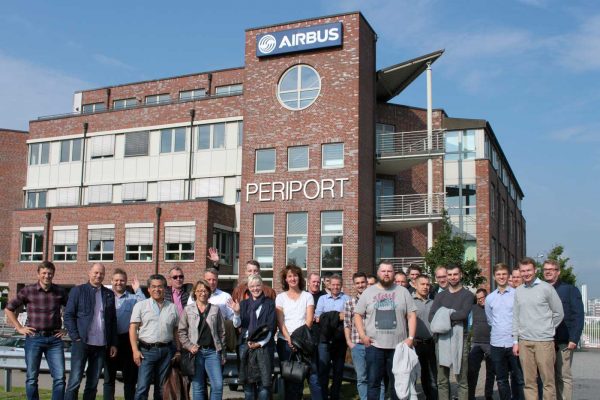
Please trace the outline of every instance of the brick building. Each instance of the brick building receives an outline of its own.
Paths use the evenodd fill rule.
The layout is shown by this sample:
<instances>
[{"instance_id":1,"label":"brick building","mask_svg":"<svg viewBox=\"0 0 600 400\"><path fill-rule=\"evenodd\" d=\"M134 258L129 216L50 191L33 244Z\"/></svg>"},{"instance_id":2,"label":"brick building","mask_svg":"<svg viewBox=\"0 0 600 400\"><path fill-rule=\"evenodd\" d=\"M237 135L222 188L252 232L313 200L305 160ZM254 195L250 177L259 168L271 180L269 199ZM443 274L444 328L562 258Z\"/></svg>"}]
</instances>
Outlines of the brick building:
<instances>
[{"instance_id":1,"label":"brick building","mask_svg":"<svg viewBox=\"0 0 600 400\"><path fill-rule=\"evenodd\" d=\"M279 289L278 271L290 261L311 272L340 272L347 285L356 270L372 271L377 258L392 258L398 267L421 261L423 254L434 239L435 226L447 206L454 228L468 239L468 254L476 258L489 278L489 266L498 261L512 262L524 254L525 226L520 207L523 194L487 121L450 118L442 109L408 107L389 102L424 72L431 78L431 64L444 53L439 51L380 70L375 69L376 34L360 13L350 13L246 30L244 67L107 87L75 93L73 114L31 120L27 180L24 186L24 208L13 213L10 271L10 288L34 280L36 263L46 257L57 264L57 282L68 286L84 281L90 262L101 260L111 269L121 266L142 278L156 270L163 273L176 263L183 266L188 282L198 278L207 264L205 247L214 246L220 250L224 287L235 285L239 263L255 257L261 262L265 276Z\"/></svg>"}]
</instances>

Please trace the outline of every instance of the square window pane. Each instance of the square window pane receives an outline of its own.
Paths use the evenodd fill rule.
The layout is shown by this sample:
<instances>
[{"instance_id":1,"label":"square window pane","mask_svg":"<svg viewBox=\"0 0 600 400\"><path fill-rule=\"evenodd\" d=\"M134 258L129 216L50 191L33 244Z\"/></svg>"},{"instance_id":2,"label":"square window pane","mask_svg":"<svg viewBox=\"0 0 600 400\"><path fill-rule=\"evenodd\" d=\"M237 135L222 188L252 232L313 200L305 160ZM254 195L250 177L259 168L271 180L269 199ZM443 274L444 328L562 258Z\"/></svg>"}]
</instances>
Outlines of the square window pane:
<instances>
[{"instance_id":1,"label":"square window pane","mask_svg":"<svg viewBox=\"0 0 600 400\"><path fill-rule=\"evenodd\" d=\"M37 193L35 192L30 192L28 193L27 194L27 208L34 208L36 207Z\"/></svg>"},{"instance_id":2,"label":"square window pane","mask_svg":"<svg viewBox=\"0 0 600 400\"><path fill-rule=\"evenodd\" d=\"M36 252L41 253L43 249L43 234L39 233L33 235L34 245L34 252Z\"/></svg>"},{"instance_id":3,"label":"square window pane","mask_svg":"<svg viewBox=\"0 0 600 400\"><path fill-rule=\"evenodd\" d=\"M186 128L176 128L175 131L175 138L174 151L177 152L181 151L185 151L186 132Z\"/></svg>"},{"instance_id":4,"label":"square window pane","mask_svg":"<svg viewBox=\"0 0 600 400\"><path fill-rule=\"evenodd\" d=\"M261 264L261 268L272 268L273 262L273 247L254 247L254 258Z\"/></svg>"},{"instance_id":5,"label":"square window pane","mask_svg":"<svg viewBox=\"0 0 600 400\"><path fill-rule=\"evenodd\" d=\"M199 127L198 142L198 149L210 149L210 125L204 125Z\"/></svg>"},{"instance_id":6,"label":"square window pane","mask_svg":"<svg viewBox=\"0 0 600 400\"><path fill-rule=\"evenodd\" d=\"M287 213L287 235L306 235L308 227L307 226L308 215L305 211L300 213Z\"/></svg>"},{"instance_id":7,"label":"square window pane","mask_svg":"<svg viewBox=\"0 0 600 400\"><path fill-rule=\"evenodd\" d=\"M256 214L254 220L255 224L254 229L254 236L273 236L273 232L274 214Z\"/></svg>"},{"instance_id":8,"label":"square window pane","mask_svg":"<svg viewBox=\"0 0 600 400\"><path fill-rule=\"evenodd\" d=\"M301 246L303 247L288 247L287 262L289 264L293 264L298 266L302 268L306 268L307 247Z\"/></svg>"},{"instance_id":9,"label":"square window pane","mask_svg":"<svg viewBox=\"0 0 600 400\"><path fill-rule=\"evenodd\" d=\"M341 234L343 230L343 211L328 211L321 213L321 231L322 235Z\"/></svg>"},{"instance_id":10,"label":"square window pane","mask_svg":"<svg viewBox=\"0 0 600 400\"><path fill-rule=\"evenodd\" d=\"M101 241L97 240L91 240L89 243L89 251L92 252L99 252L101 249Z\"/></svg>"},{"instance_id":11,"label":"square window pane","mask_svg":"<svg viewBox=\"0 0 600 400\"><path fill-rule=\"evenodd\" d=\"M21 252L27 252L27 253L31 252L33 240L32 235L33 234L24 232L23 234L22 232L22 239Z\"/></svg>"},{"instance_id":12,"label":"square window pane","mask_svg":"<svg viewBox=\"0 0 600 400\"><path fill-rule=\"evenodd\" d=\"M323 246L321 253L321 268L342 268L342 246L332 246L334 247L327 246Z\"/></svg>"},{"instance_id":13,"label":"square window pane","mask_svg":"<svg viewBox=\"0 0 600 400\"><path fill-rule=\"evenodd\" d=\"M452 131L454 132L447 132L445 136L445 149L446 153L458 152L459 150L459 136L460 132L456 131Z\"/></svg>"},{"instance_id":14,"label":"square window pane","mask_svg":"<svg viewBox=\"0 0 600 400\"><path fill-rule=\"evenodd\" d=\"M70 160L70 153L71 141L69 140L62 140L61 143L60 158L60 162L69 162Z\"/></svg>"},{"instance_id":15,"label":"square window pane","mask_svg":"<svg viewBox=\"0 0 600 400\"><path fill-rule=\"evenodd\" d=\"M288 147L288 169L304 169L308 168L309 161L308 154L309 151L308 146L299 146L295 147Z\"/></svg>"},{"instance_id":16,"label":"square window pane","mask_svg":"<svg viewBox=\"0 0 600 400\"><path fill-rule=\"evenodd\" d=\"M343 143L335 143L331 144L323 144L322 149L323 167L335 167L344 165L344 161L343 157L344 149Z\"/></svg>"},{"instance_id":17,"label":"square window pane","mask_svg":"<svg viewBox=\"0 0 600 400\"><path fill-rule=\"evenodd\" d=\"M275 158L276 154L275 149L262 149L260 150L256 150L256 172L267 171L275 171Z\"/></svg>"},{"instance_id":18,"label":"square window pane","mask_svg":"<svg viewBox=\"0 0 600 400\"><path fill-rule=\"evenodd\" d=\"M298 68L293 68L289 70L289 71L281 82L280 85L280 90L283 91L293 91L297 89L298 81Z\"/></svg>"},{"instance_id":19,"label":"square window pane","mask_svg":"<svg viewBox=\"0 0 600 400\"><path fill-rule=\"evenodd\" d=\"M49 155L50 143L46 142L41 144L41 151L40 164L47 164L49 161Z\"/></svg>"},{"instance_id":20,"label":"square window pane","mask_svg":"<svg viewBox=\"0 0 600 400\"><path fill-rule=\"evenodd\" d=\"M41 192L38 192L38 202L37 207L45 207L46 205L46 200L47 192L45 191Z\"/></svg>"},{"instance_id":21,"label":"square window pane","mask_svg":"<svg viewBox=\"0 0 600 400\"><path fill-rule=\"evenodd\" d=\"M217 124L213 125L213 148L224 148L225 146L225 124Z\"/></svg>"},{"instance_id":22,"label":"square window pane","mask_svg":"<svg viewBox=\"0 0 600 400\"><path fill-rule=\"evenodd\" d=\"M106 240L105 242L104 240L104 251L106 252L110 252L114 251L114 241L110 240Z\"/></svg>"},{"instance_id":23,"label":"square window pane","mask_svg":"<svg viewBox=\"0 0 600 400\"><path fill-rule=\"evenodd\" d=\"M30 146L30 165L35 165L39 164L39 152L40 144L33 144L31 145Z\"/></svg>"},{"instance_id":24,"label":"square window pane","mask_svg":"<svg viewBox=\"0 0 600 400\"><path fill-rule=\"evenodd\" d=\"M161 133L161 141L160 152L162 153L166 153L171 152L171 139L172 135L171 134L171 130L162 130Z\"/></svg>"},{"instance_id":25,"label":"square window pane","mask_svg":"<svg viewBox=\"0 0 600 400\"><path fill-rule=\"evenodd\" d=\"M81 159L82 139L75 139L73 140L72 141L72 148L71 161L80 161Z\"/></svg>"}]
</instances>

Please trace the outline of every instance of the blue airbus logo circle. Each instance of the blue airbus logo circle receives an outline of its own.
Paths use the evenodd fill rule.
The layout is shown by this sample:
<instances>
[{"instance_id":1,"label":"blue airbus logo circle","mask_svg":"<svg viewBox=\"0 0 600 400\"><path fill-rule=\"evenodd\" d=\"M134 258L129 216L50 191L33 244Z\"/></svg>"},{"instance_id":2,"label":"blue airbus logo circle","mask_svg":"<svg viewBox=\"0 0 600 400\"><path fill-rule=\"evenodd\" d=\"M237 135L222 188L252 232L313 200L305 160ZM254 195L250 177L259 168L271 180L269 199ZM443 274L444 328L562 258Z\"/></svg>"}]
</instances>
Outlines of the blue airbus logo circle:
<instances>
[{"instance_id":1,"label":"blue airbus logo circle","mask_svg":"<svg viewBox=\"0 0 600 400\"><path fill-rule=\"evenodd\" d=\"M265 54L269 54L270 53L275 49L276 45L276 40L274 36L269 34L266 35L260 38L258 45L259 50L263 53Z\"/></svg>"}]
</instances>

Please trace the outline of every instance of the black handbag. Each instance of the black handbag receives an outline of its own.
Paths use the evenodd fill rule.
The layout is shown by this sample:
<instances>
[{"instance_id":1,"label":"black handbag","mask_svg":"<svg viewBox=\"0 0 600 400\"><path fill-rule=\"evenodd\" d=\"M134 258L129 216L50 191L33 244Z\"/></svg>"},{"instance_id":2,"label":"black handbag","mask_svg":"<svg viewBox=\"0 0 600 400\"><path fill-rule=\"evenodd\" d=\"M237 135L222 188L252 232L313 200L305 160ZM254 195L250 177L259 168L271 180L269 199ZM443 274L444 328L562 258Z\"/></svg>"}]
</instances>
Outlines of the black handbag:
<instances>
[{"instance_id":1,"label":"black handbag","mask_svg":"<svg viewBox=\"0 0 600 400\"><path fill-rule=\"evenodd\" d=\"M184 376L195 376L195 358L196 354L192 354L191 352L187 350L182 348L181 351L179 363L180 367L181 374Z\"/></svg>"},{"instance_id":2,"label":"black handbag","mask_svg":"<svg viewBox=\"0 0 600 400\"><path fill-rule=\"evenodd\" d=\"M308 375L310 370L310 366L303 362L299 360L297 354L292 354L289 361L281 361L281 375L283 379L292 382L299 383L303 383Z\"/></svg>"}]
</instances>

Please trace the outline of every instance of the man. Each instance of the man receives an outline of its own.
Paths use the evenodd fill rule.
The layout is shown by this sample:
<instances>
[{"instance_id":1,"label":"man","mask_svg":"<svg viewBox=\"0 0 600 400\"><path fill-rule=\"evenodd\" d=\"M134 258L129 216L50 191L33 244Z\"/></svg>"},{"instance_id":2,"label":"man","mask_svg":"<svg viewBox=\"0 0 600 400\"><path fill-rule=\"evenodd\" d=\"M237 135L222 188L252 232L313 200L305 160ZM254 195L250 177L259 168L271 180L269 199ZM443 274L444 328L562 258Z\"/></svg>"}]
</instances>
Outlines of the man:
<instances>
[{"instance_id":1,"label":"man","mask_svg":"<svg viewBox=\"0 0 600 400\"><path fill-rule=\"evenodd\" d=\"M174 349L177 345L177 329L179 316L176 306L165 298L166 280L162 274L152 274L147 281L150 298L136 303L133 308L130 322L129 334L134 363L139 367L137 387L135 394L135 400L147 400L149 392L150 385L154 385L154 400L162 400L162 384L167 373Z\"/></svg>"},{"instance_id":2,"label":"man","mask_svg":"<svg viewBox=\"0 0 600 400\"><path fill-rule=\"evenodd\" d=\"M316 308L315 313L316 320L320 327L320 339L318 347L318 370L322 396L323 399L338 400L341 388L345 358L347 347L344 337L344 330L343 326L344 314L344 305L349 298L341 291L342 287L342 277L336 274L330 275L330 293L324 295L319 298ZM332 383L330 389L328 384L330 370L332 370Z\"/></svg>"},{"instance_id":3,"label":"man","mask_svg":"<svg viewBox=\"0 0 600 400\"><path fill-rule=\"evenodd\" d=\"M378 277L373 274L368 274L367 277L367 283L368 287L372 286L378 283Z\"/></svg>"},{"instance_id":4,"label":"man","mask_svg":"<svg viewBox=\"0 0 600 400\"><path fill-rule=\"evenodd\" d=\"M132 287L136 294L131 294L126 290L127 284L127 273L118 267L113 273L111 283L115 298L117 325L118 342L117 347L117 357L111 359L109 358L105 361L104 370L104 400L114 400L116 374L117 370L121 370L123 378L125 400L133 400L134 398L138 371L137 367L133 361L133 356L129 336L129 327L132 311L134 306L137 302L147 299L140 288L139 282L137 278L133 278Z\"/></svg>"},{"instance_id":5,"label":"man","mask_svg":"<svg viewBox=\"0 0 600 400\"><path fill-rule=\"evenodd\" d=\"M420 267L419 266L415 264L411 264L408 268L408 284L409 284L407 288L411 294L411 295L415 293L416 289L416 281L417 277L421 275L422 271Z\"/></svg>"},{"instance_id":6,"label":"man","mask_svg":"<svg viewBox=\"0 0 600 400\"><path fill-rule=\"evenodd\" d=\"M433 289L433 293L437 293L441 292L447 288L448 287L448 283L447 268L444 266L439 266L435 269L434 273L436 284Z\"/></svg>"},{"instance_id":7,"label":"man","mask_svg":"<svg viewBox=\"0 0 600 400\"><path fill-rule=\"evenodd\" d=\"M16 297L10 301L5 309L6 318L15 328L18 333L26 336L25 342L26 382L25 381L27 399L39 400L38 385L38 379L42 354L46 358L53 381L52 388L52 400L62 400L64 396L65 384L65 365L62 338L66 332L62 329L61 310L67 303L67 296L65 290L52 283L55 272L55 266L50 261L44 261L37 266L38 283L26 286L18 292ZM27 306L27 320L24 327L17 319L19 312L23 306Z\"/></svg>"},{"instance_id":8,"label":"man","mask_svg":"<svg viewBox=\"0 0 600 400\"><path fill-rule=\"evenodd\" d=\"M245 270L245 276L246 280L238 285L233 291L232 295L233 301L240 303L244 300L250 297L250 293L248 287L247 278L253 275L260 275L260 265L258 261L254 260L251 260L246 263ZM274 300L276 296L276 292L269 286L263 283L263 292L265 296Z\"/></svg>"},{"instance_id":9,"label":"man","mask_svg":"<svg viewBox=\"0 0 600 400\"><path fill-rule=\"evenodd\" d=\"M429 296L431 288L430 278L426 275L420 275L415 279L416 289L412 296L417 309L417 325L415 337L415 349L418 356L421 367L421 383L425 396L427 400L438 400L437 387L437 368L435 350L435 346L428 318L433 301Z\"/></svg>"},{"instance_id":10,"label":"man","mask_svg":"<svg viewBox=\"0 0 600 400\"><path fill-rule=\"evenodd\" d=\"M564 314L564 318L556 330L554 341L556 345L556 355L555 374L557 397L558 400L572 400L573 387L571 367L572 362L573 352L576 348L581 336L584 325L584 309L580 291L576 286L560 281L560 264L554 260L546 260L543 265L543 269L544 279L555 288L562 303Z\"/></svg>"},{"instance_id":11,"label":"man","mask_svg":"<svg viewBox=\"0 0 600 400\"><path fill-rule=\"evenodd\" d=\"M332 277L332 272L325 272L323 278L323 286L326 293L331 293L330 281L331 275Z\"/></svg>"},{"instance_id":12,"label":"man","mask_svg":"<svg viewBox=\"0 0 600 400\"><path fill-rule=\"evenodd\" d=\"M469 353L468 364L468 372L469 400L475 400L475 394L482 360L485 360L486 370L485 388L484 393L486 400L493 400L494 372L490 356L490 334L491 328L488 323L485 311L485 306L487 290L483 288L479 288L476 292L476 303L472 306L470 315L472 340L471 338L471 349Z\"/></svg>"},{"instance_id":13,"label":"man","mask_svg":"<svg viewBox=\"0 0 600 400\"><path fill-rule=\"evenodd\" d=\"M166 286L164 295L166 300L176 305L179 316L183 311L188 302L191 302L190 292L193 284L184 284L185 276L181 267L179 266L174 266L169 271L169 275L171 286Z\"/></svg>"},{"instance_id":14,"label":"man","mask_svg":"<svg viewBox=\"0 0 600 400\"><path fill-rule=\"evenodd\" d=\"M514 268L510 276L511 280L511 286L515 289L523 284L523 280L519 269L517 265L517 268Z\"/></svg>"},{"instance_id":15,"label":"man","mask_svg":"<svg viewBox=\"0 0 600 400\"><path fill-rule=\"evenodd\" d=\"M389 379L389 387L394 388L394 376L392 372L392 364L396 345L402 341L412 348L417 325L416 308L413 300L405 287L394 284L394 272L392 264L387 261L383 261L379 264L378 271L379 283L366 289L361 296L355 308L354 320L359 337L366 348L367 375L368 381L368 400L379 400L382 380L385 373ZM398 400L395 390L391 389L391 399Z\"/></svg>"},{"instance_id":16,"label":"man","mask_svg":"<svg viewBox=\"0 0 600 400\"><path fill-rule=\"evenodd\" d=\"M533 400L537 398L537 382L538 370L542 381L544 399L556 399L556 393L554 367L556 356L554 349L554 337L556 329L564 318L562 303L556 291L552 286L536 277L535 263L533 259L527 257L518 262L523 284L516 289L513 311L513 352L515 356L519 356L524 375L525 386L524 390L525 400Z\"/></svg>"},{"instance_id":17,"label":"man","mask_svg":"<svg viewBox=\"0 0 600 400\"><path fill-rule=\"evenodd\" d=\"M499 395L501 400L510 400L512 395L512 399L523 399L523 377L518 358L512 352L512 326L515 289L508 285L508 280L511 275L509 266L501 263L494 265L494 277L497 288L486 298L485 305L486 318L491 327L490 342L491 347L490 353L498 388ZM509 386L509 371L511 371L511 386Z\"/></svg>"},{"instance_id":18,"label":"man","mask_svg":"<svg viewBox=\"0 0 600 400\"><path fill-rule=\"evenodd\" d=\"M77 400L79 388L82 380L85 367L87 362L86 381L83 397L84 400L95 399L100 375L108 349L108 356L113 359L117 354L117 325L114 293L102 285L105 275L105 266L95 262L88 272L89 282L75 287L70 292L64 315L64 324L72 341L71 354L71 371L65 394L65 400Z\"/></svg>"},{"instance_id":19,"label":"man","mask_svg":"<svg viewBox=\"0 0 600 400\"><path fill-rule=\"evenodd\" d=\"M409 287L408 279L405 273L401 271L397 271L394 275L394 284L404 287L408 289ZM410 289L409 292L410 294Z\"/></svg>"},{"instance_id":20,"label":"man","mask_svg":"<svg viewBox=\"0 0 600 400\"><path fill-rule=\"evenodd\" d=\"M453 370L458 372L456 379L458 383L458 396L459 400L468 400L468 381L467 377L468 365L468 352L469 354L467 322L469 313L474 302L474 295L462 285L462 270L460 266L456 265L451 265L446 268L448 283L447 288L436 295L430 311L429 319L430 323L437 311L442 307L455 311L450 314L451 326L459 325L463 327L462 350L462 357L459 371L453 364ZM439 345L438 348L438 357L437 361L438 369L438 395L440 399L447 400L451 398L451 389L449 381L450 368L439 364Z\"/></svg>"},{"instance_id":21,"label":"man","mask_svg":"<svg viewBox=\"0 0 600 400\"><path fill-rule=\"evenodd\" d=\"M321 385L318 368L319 364L318 345L313 351L313 355L311 361L311 370L308 381L311 395L311 399L316 400L322 399ZM308 285L308 292L313 296L314 304L318 304L319 298L328 293L324 290L321 290L321 278L318 272L310 272L307 279ZM319 324L313 323L311 330L312 336L314 343L319 343L320 339L320 330Z\"/></svg>"},{"instance_id":22,"label":"man","mask_svg":"<svg viewBox=\"0 0 600 400\"><path fill-rule=\"evenodd\" d=\"M309 293L313 296L314 303L317 304L320 297L327 293L325 290L321 290L321 279L320 275L316 272L311 272L308 276L308 289Z\"/></svg>"},{"instance_id":23,"label":"man","mask_svg":"<svg viewBox=\"0 0 600 400\"><path fill-rule=\"evenodd\" d=\"M232 321L234 315L233 311L229 306L230 301L232 298L229 293L225 292L218 288L218 280L219 272L213 268L208 268L204 273L204 279L209 283L210 287L212 293L209 299L209 303L213 305L218 306L224 318L229 321ZM190 298L189 303L193 302Z\"/></svg>"}]
</instances>

